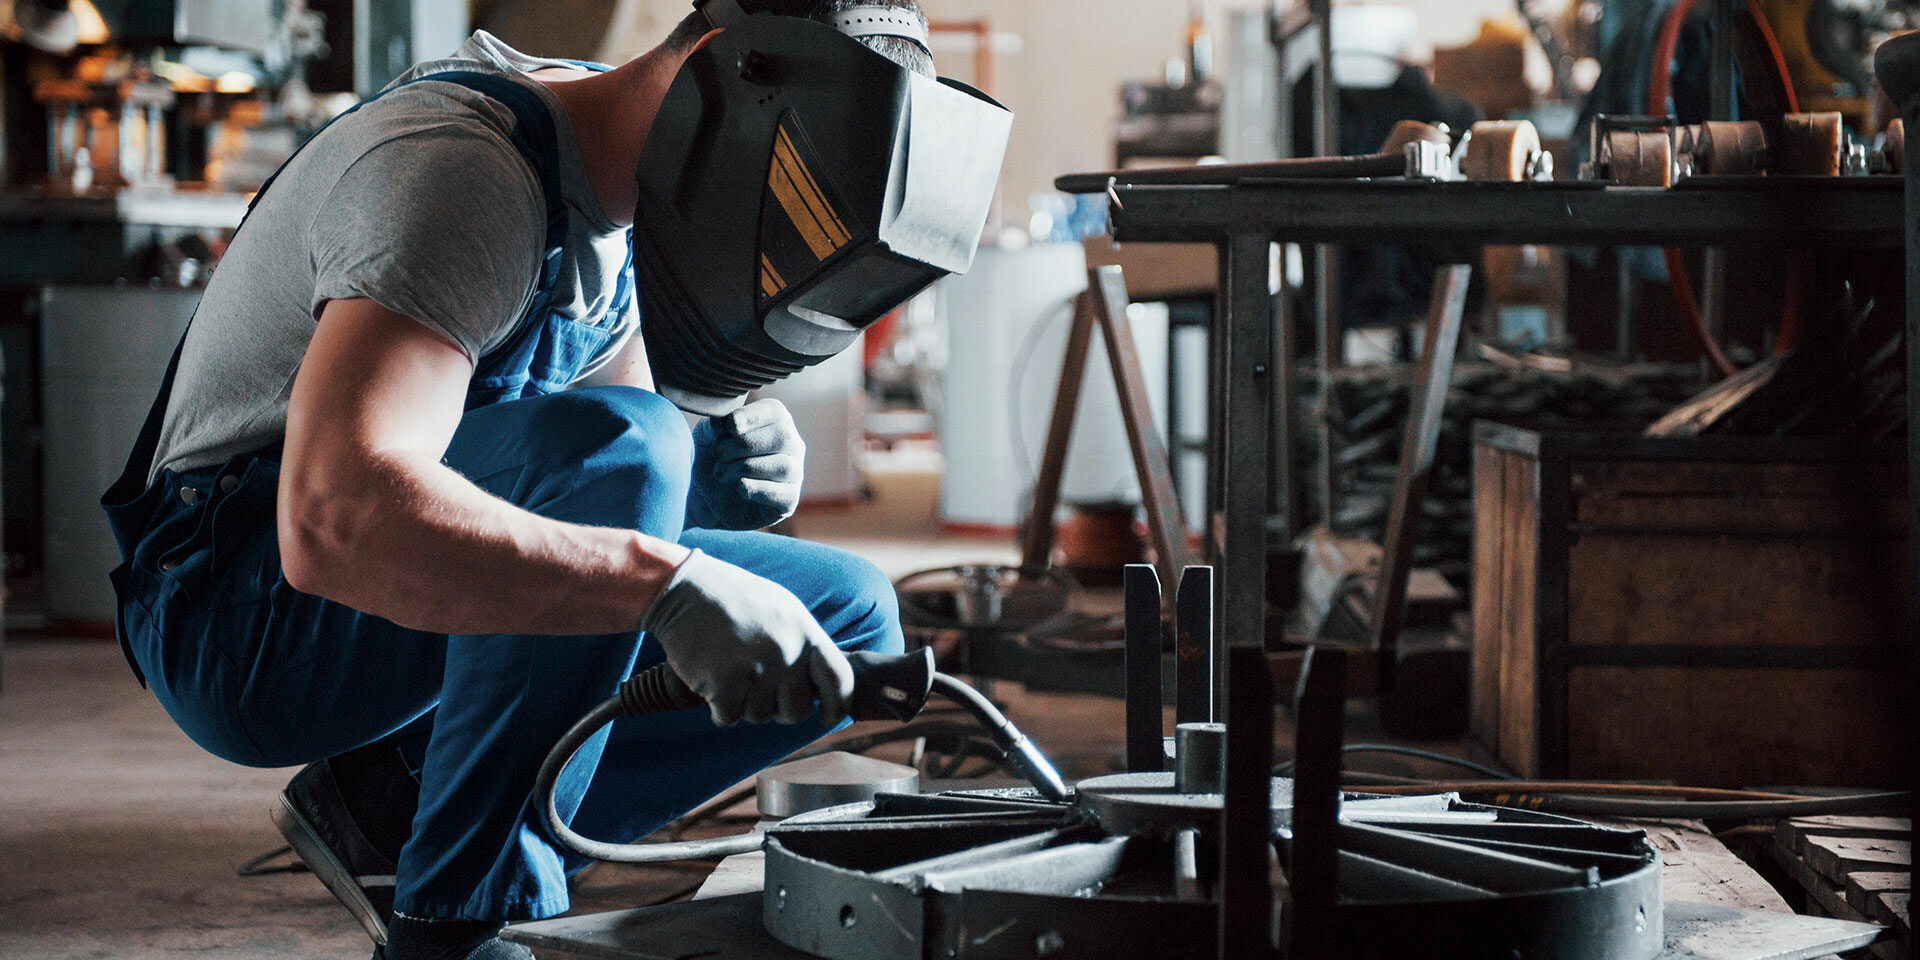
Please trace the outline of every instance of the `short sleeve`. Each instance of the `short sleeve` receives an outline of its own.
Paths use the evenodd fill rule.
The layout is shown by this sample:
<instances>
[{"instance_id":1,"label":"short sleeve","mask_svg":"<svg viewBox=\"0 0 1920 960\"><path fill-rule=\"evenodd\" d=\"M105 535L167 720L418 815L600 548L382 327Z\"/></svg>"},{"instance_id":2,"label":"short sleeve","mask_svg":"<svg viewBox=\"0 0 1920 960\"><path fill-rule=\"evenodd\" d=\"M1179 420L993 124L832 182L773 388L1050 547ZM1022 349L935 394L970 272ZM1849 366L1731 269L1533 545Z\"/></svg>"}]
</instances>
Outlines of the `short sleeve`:
<instances>
[{"instance_id":1,"label":"short sleeve","mask_svg":"<svg viewBox=\"0 0 1920 960\"><path fill-rule=\"evenodd\" d=\"M513 146L489 130L444 123L378 143L350 165L318 208L310 230L315 282L311 308L316 318L328 299L366 298L442 333L475 361L510 333L531 298L545 237L545 202L531 167Z\"/></svg>"}]
</instances>

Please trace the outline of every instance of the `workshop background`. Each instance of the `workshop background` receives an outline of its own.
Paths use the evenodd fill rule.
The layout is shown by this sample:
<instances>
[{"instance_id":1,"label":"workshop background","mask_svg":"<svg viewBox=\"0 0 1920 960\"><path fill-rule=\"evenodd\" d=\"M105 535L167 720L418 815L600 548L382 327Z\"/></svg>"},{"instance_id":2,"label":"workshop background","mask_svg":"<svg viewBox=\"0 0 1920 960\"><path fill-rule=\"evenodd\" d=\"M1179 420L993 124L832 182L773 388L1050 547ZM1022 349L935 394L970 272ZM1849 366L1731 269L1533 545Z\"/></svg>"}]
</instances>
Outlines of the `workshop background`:
<instances>
[{"instance_id":1,"label":"workshop background","mask_svg":"<svg viewBox=\"0 0 1920 960\"><path fill-rule=\"evenodd\" d=\"M778 531L854 549L896 578L911 637L997 702L1070 781L1160 767L1174 723L1258 716L1261 773L1307 777L1309 741L1345 742L1326 783L1517 804L1647 832L1630 853L1490 846L1356 848L1375 827L1342 828L1339 908L1427 896L1413 923L1455 923L1438 903L1485 899L1475 924L1531 924L1543 890L1592 889L1570 912L1645 894L1668 919L1627 933L1547 929L1526 957L1910 957L1911 797L1914 778L1916 629L1912 445L1913 225L1902 117L1913 118L1920 63L1896 41L1920 13L1908 0L1457 0L1272 4L1251 0L923 0L941 73L982 88L1016 115L993 209L971 272L945 279L866 330L861 346L763 391L790 406L808 442L805 502ZM365 953L365 934L310 875L290 869L266 810L293 771L240 769L200 752L136 683L113 639L112 542L99 507L249 194L325 120L479 28L533 54L621 62L647 49L686 13L685 0L0 0L0 958L339 957ZM666 956L621 940L634 908L681 907L759 885L758 864L708 861L589 868L569 917L520 935L547 956ZM991 743L951 731L866 722L836 736L841 746L916 769L926 790L1016 785ZM1208 831L1221 881L1171 888L1128 922L1168 924L1144 955L1245 955L1232 923L1164 907L1229 904L1230 844ZM1282 884L1253 869L1284 955L1308 956L1305 856L1290 835L1274 848ZM1065 918L1007 956L1082 955L1072 924L1098 926L1059 897L1005 907ZM734 832L757 819L750 790L733 792L666 831L678 839ZM1227 673L1253 650L1262 680ZM1216 774L1214 809L1235 807Z\"/></svg>"}]
</instances>

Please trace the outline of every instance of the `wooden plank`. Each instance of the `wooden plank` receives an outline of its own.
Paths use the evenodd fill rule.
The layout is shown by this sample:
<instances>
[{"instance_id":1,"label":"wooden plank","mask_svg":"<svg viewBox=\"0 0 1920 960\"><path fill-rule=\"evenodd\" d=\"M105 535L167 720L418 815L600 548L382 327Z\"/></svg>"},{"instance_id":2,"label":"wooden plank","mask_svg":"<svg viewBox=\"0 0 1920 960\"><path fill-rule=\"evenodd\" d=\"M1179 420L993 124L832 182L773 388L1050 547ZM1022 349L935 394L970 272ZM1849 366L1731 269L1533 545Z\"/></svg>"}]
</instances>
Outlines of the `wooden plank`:
<instances>
[{"instance_id":1,"label":"wooden plank","mask_svg":"<svg viewBox=\"0 0 1920 960\"><path fill-rule=\"evenodd\" d=\"M1501 702L1500 678L1503 602L1504 491L1503 450L1483 443L1474 448L1473 485L1474 512L1472 630L1473 641L1470 729L1475 739L1496 757L1502 746L1498 738Z\"/></svg>"},{"instance_id":2,"label":"wooden plank","mask_svg":"<svg viewBox=\"0 0 1920 960\"><path fill-rule=\"evenodd\" d=\"M1370 616L1376 646L1385 652L1382 663L1390 668L1395 661L1393 654L1399 636L1418 525L1434 465L1438 439L1462 323L1471 267L1465 264L1454 264L1437 269L1426 326L1418 378L1409 390L1410 401L1395 482L1386 521L1382 563Z\"/></svg>"},{"instance_id":3,"label":"wooden plank","mask_svg":"<svg viewBox=\"0 0 1920 960\"><path fill-rule=\"evenodd\" d=\"M1076 297L1042 458L1022 539L1021 570L1029 572L1044 571L1050 566L1055 539L1054 512L1058 508L1060 488L1095 324L1092 304L1095 293L1089 289Z\"/></svg>"},{"instance_id":4,"label":"wooden plank","mask_svg":"<svg viewBox=\"0 0 1920 960\"><path fill-rule=\"evenodd\" d=\"M1780 912L1792 912L1792 908L1777 890L1710 833L1700 821L1657 820L1604 821L1617 826L1645 829L1650 841L1660 852L1663 863L1662 887L1663 899Z\"/></svg>"},{"instance_id":5,"label":"wooden plank","mask_svg":"<svg viewBox=\"0 0 1920 960\"><path fill-rule=\"evenodd\" d=\"M1541 775L1536 668L1536 587L1538 563L1559 561L1538 556L1540 543L1538 474L1537 463L1521 455L1509 455L1503 466L1506 500L1503 511L1501 592L1505 599L1498 626L1502 637L1499 688L1502 694L1498 733L1500 760L1524 777Z\"/></svg>"},{"instance_id":6,"label":"wooden plank","mask_svg":"<svg viewBox=\"0 0 1920 960\"><path fill-rule=\"evenodd\" d=\"M1725 536L1582 531L1568 551L1569 641L1576 645L1806 645L1884 648L1890 635L1889 617L1897 621L1903 557L1900 540L1777 535ZM1820 506L1830 515L1843 508L1829 501Z\"/></svg>"},{"instance_id":7,"label":"wooden plank","mask_svg":"<svg viewBox=\"0 0 1920 960\"><path fill-rule=\"evenodd\" d=\"M1091 268L1088 275L1088 307L1101 330L1151 534L1156 564L1163 583L1173 583L1188 564L1186 527L1173 486L1170 461L1157 431L1134 338L1126 314L1128 296L1119 266Z\"/></svg>"},{"instance_id":8,"label":"wooden plank","mask_svg":"<svg viewBox=\"0 0 1920 960\"><path fill-rule=\"evenodd\" d=\"M1783 459L1741 463L1707 457L1670 460L1579 458L1573 462L1575 487L1601 497L1594 505L1635 497L1701 496L1749 500L1760 498L1905 498L1904 474L1898 461L1869 464ZM1757 448L1766 442L1755 438L1740 438L1748 448Z\"/></svg>"},{"instance_id":9,"label":"wooden plank","mask_svg":"<svg viewBox=\"0 0 1920 960\"><path fill-rule=\"evenodd\" d=\"M1902 784L1902 757L1884 745L1900 742L1897 715L1883 708L1898 679L1894 672L1838 669L1811 670L1684 666L1662 667L1584 666L1573 667L1569 680L1569 777L1595 779L1665 779L1699 786L1740 787L1757 783Z\"/></svg>"},{"instance_id":10,"label":"wooden plank","mask_svg":"<svg viewBox=\"0 0 1920 960\"><path fill-rule=\"evenodd\" d=\"M1796 854L1803 852L1805 837L1814 835L1821 836L1889 840L1908 840L1911 835L1911 820L1904 818L1882 817L1832 816L1828 817L1796 818L1776 821L1775 840Z\"/></svg>"},{"instance_id":11,"label":"wooden plank","mask_svg":"<svg viewBox=\"0 0 1920 960\"><path fill-rule=\"evenodd\" d=\"M1871 913L1873 901L1882 893L1895 892L1907 892L1910 888L1911 874L1907 871L1856 871L1848 874L1846 881L1846 897L1849 903L1861 912Z\"/></svg>"},{"instance_id":12,"label":"wooden plank","mask_svg":"<svg viewBox=\"0 0 1920 960\"><path fill-rule=\"evenodd\" d=\"M1776 846L1771 848L1775 860L1807 894L1809 907L1812 911L1847 920L1866 921L1868 916L1848 903L1842 889L1810 867L1804 859L1789 853Z\"/></svg>"},{"instance_id":13,"label":"wooden plank","mask_svg":"<svg viewBox=\"0 0 1920 960\"><path fill-rule=\"evenodd\" d=\"M1894 927L1898 936L1906 940L1910 935L1909 916L1910 892L1879 892L1872 904L1871 916L1874 920Z\"/></svg>"},{"instance_id":14,"label":"wooden plank","mask_svg":"<svg viewBox=\"0 0 1920 960\"><path fill-rule=\"evenodd\" d=\"M1881 840L1810 836L1805 839L1803 857L1809 867L1836 884L1844 883L1845 877L1851 872L1869 870L1884 871L1899 867L1908 867L1911 863L1911 844L1906 841Z\"/></svg>"}]
</instances>

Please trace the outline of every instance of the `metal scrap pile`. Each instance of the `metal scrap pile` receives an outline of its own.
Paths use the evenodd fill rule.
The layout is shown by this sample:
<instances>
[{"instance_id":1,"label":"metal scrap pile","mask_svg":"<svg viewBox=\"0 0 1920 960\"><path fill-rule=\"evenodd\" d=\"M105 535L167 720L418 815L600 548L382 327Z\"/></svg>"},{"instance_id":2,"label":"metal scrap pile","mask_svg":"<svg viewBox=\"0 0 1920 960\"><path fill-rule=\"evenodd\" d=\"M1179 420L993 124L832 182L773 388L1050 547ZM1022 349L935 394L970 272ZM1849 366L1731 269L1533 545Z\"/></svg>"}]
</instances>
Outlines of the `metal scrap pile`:
<instances>
[{"instance_id":1,"label":"metal scrap pile","mask_svg":"<svg viewBox=\"0 0 1920 960\"><path fill-rule=\"evenodd\" d=\"M1702 386L1702 371L1697 364L1650 363L1543 370L1502 354L1499 362L1462 362L1457 366L1447 398L1434 475L1423 506L1423 519L1414 551L1415 566L1432 567L1462 590L1469 585L1472 561L1472 422L1479 419L1528 424L1548 422L1639 426L1651 422L1691 396ZM1413 363L1345 368L1335 373L1337 471L1334 485L1337 507L1331 526L1335 532L1381 542L1398 463L1408 405L1408 387L1418 371ZM1295 460L1303 477L1317 475L1316 439L1311 420L1317 390L1311 369L1298 373L1302 422L1296 432ZM1314 483L1306 483L1306 517L1324 516Z\"/></svg>"},{"instance_id":2,"label":"metal scrap pile","mask_svg":"<svg viewBox=\"0 0 1920 960\"><path fill-rule=\"evenodd\" d=\"M1856 309L1848 295L1827 319L1822 331L1793 349L1758 362L1712 385L1647 428L1647 436L1664 437L1720 435L1835 438L1856 440L1866 444L1897 444L1906 432L1906 399L1905 342L1896 319L1875 323L1873 303Z\"/></svg>"}]
</instances>

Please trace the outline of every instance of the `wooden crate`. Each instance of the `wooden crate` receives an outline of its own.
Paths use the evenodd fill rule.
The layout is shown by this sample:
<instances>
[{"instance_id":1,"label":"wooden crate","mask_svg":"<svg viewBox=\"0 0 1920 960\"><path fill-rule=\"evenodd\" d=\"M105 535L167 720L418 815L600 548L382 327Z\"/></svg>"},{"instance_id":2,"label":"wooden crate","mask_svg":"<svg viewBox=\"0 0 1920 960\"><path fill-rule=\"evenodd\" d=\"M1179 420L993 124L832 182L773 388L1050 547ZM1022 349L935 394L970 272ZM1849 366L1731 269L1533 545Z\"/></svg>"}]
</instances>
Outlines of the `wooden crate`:
<instances>
[{"instance_id":1,"label":"wooden crate","mask_svg":"<svg viewBox=\"0 0 1920 960\"><path fill-rule=\"evenodd\" d=\"M1539 431L1483 422L1476 425L1474 489L1476 515L1472 735L1499 759L1526 776L1669 780L1698 785L1808 784L1903 785L1898 753L1905 749L1895 683L1904 610L1905 476L1901 461L1857 446L1808 441L1739 438L1647 439L1634 434Z\"/></svg>"}]
</instances>

